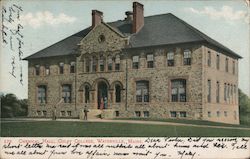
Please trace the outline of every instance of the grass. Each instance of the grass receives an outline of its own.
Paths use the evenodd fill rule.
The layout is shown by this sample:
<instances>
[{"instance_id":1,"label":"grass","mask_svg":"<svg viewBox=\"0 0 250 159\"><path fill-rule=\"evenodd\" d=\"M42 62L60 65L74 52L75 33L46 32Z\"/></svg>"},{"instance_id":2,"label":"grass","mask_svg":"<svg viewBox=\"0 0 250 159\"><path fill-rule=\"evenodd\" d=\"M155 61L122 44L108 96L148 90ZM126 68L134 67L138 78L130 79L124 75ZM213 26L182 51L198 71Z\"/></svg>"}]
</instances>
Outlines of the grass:
<instances>
[{"instance_id":1,"label":"grass","mask_svg":"<svg viewBox=\"0 0 250 159\"><path fill-rule=\"evenodd\" d=\"M156 137L171 136L180 136L184 137L197 136L205 137L203 136L216 137L225 136L229 137L242 136L246 136L250 137L250 130L246 130L232 129L195 127L189 126L157 125L136 124L120 123L112 123L90 122L85 122L63 121L36 121L32 122L17 122L1 123L1 136L4 137L143 137L152 136Z\"/></svg>"},{"instance_id":2,"label":"grass","mask_svg":"<svg viewBox=\"0 0 250 159\"><path fill-rule=\"evenodd\" d=\"M135 120L152 121L159 121L164 122L179 123L188 124L197 125L201 125L216 126L233 127L243 127L250 128L250 122L246 122L245 119L243 123L242 121L240 125L230 124L214 122L201 120L195 120L179 119L165 119L149 118L117 118L113 120Z\"/></svg>"}]
</instances>

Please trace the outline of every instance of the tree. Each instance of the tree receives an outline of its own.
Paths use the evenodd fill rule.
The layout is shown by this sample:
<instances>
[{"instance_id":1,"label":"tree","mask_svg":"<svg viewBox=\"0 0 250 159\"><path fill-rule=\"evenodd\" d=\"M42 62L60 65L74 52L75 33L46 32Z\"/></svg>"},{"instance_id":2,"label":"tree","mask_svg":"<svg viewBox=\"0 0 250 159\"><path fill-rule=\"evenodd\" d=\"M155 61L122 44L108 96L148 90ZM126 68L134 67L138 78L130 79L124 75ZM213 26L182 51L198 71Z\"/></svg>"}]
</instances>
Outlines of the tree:
<instances>
[{"instance_id":1,"label":"tree","mask_svg":"<svg viewBox=\"0 0 250 159\"><path fill-rule=\"evenodd\" d=\"M250 113L250 98L239 89L239 101L240 113L242 114L246 114Z\"/></svg>"},{"instance_id":2,"label":"tree","mask_svg":"<svg viewBox=\"0 0 250 159\"><path fill-rule=\"evenodd\" d=\"M1 116L2 118L11 117L23 116L27 116L27 107L28 109L27 99L24 99L20 100L13 94L7 94L5 95L1 95Z\"/></svg>"}]
</instances>

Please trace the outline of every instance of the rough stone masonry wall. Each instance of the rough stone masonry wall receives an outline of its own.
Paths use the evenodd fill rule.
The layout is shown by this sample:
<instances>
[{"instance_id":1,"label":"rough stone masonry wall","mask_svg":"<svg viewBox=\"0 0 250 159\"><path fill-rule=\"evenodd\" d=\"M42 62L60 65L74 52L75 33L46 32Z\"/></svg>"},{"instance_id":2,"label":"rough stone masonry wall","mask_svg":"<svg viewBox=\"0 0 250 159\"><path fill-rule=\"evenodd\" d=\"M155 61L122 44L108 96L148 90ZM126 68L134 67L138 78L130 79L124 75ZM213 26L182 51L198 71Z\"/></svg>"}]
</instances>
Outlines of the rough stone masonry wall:
<instances>
[{"instance_id":1,"label":"rough stone masonry wall","mask_svg":"<svg viewBox=\"0 0 250 159\"><path fill-rule=\"evenodd\" d=\"M203 46L203 83L204 83L203 87L204 91L203 98L204 99L203 114L204 114L203 119L211 121L228 123L235 124L239 124L239 116L238 93L238 60L236 59L221 53L221 51L214 48L210 46ZM226 101L224 99L224 83L237 86L236 87L236 94L233 89L233 93L231 96L231 89L230 92L230 100ZM208 80L211 80L211 102L207 102L207 92L208 88L207 83ZM217 103L216 98L216 86L218 80L220 87L219 99L219 103ZM218 53L220 57L220 66L219 71L216 67L216 57ZM208 66L207 62L208 58L208 51L212 52L211 53L211 66ZM225 59L228 58L229 60L228 68L229 72L225 72ZM235 63L235 74L233 74L233 60ZM208 115L208 112L211 112L211 116ZM217 116L217 111L219 111L219 116Z\"/></svg>"}]
</instances>

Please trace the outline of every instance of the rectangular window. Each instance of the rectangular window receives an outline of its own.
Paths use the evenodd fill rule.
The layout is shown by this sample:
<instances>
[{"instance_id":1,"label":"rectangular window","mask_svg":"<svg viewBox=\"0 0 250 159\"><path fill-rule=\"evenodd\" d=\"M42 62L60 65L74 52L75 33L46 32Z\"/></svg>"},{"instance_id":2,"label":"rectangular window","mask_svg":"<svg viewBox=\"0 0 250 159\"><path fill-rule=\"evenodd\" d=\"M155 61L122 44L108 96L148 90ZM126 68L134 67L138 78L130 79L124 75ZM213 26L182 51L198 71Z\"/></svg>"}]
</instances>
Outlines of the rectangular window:
<instances>
[{"instance_id":1,"label":"rectangular window","mask_svg":"<svg viewBox=\"0 0 250 159\"><path fill-rule=\"evenodd\" d=\"M37 98L38 102L39 103L41 104L46 103L47 94L46 93L46 86L45 85L41 85L39 86L38 87L38 91L37 95L38 99Z\"/></svg>"},{"instance_id":2,"label":"rectangular window","mask_svg":"<svg viewBox=\"0 0 250 159\"><path fill-rule=\"evenodd\" d=\"M149 117L149 111L144 111L143 114L144 112L144 117L147 118Z\"/></svg>"},{"instance_id":3,"label":"rectangular window","mask_svg":"<svg viewBox=\"0 0 250 159\"><path fill-rule=\"evenodd\" d=\"M38 76L39 76L40 72L40 65L35 65L35 75Z\"/></svg>"},{"instance_id":4,"label":"rectangular window","mask_svg":"<svg viewBox=\"0 0 250 159\"><path fill-rule=\"evenodd\" d=\"M228 83L227 88L227 98L229 101L230 97L230 85Z\"/></svg>"},{"instance_id":5,"label":"rectangular window","mask_svg":"<svg viewBox=\"0 0 250 159\"><path fill-rule=\"evenodd\" d=\"M170 66L174 66L174 52L168 52L167 55L167 65Z\"/></svg>"},{"instance_id":6,"label":"rectangular window","mask_svg":"<svg viewBox=\"0 0 250 159\"><path fill-rule=\"evenodd\" d=\"M115 117L119 117L120 116L119 111L115 111Z\"/></svg>"},{"instance_id":7,"label":"rectangular window","mask_svg":"<svg viewBox=\"0 0 250 159\"><path fill-rule=\"evenodd\" d=\"M115 59L115 71L120 71L120 56L118 54Z\"/></svg>"},{"instance_id":8,"label":"rectangular window","mask_svg":"<svg viewBox=\"0 0 250 159\"><path fill-rule=\"evenodd\" d=\"M101 72L104 71L105 67L104 65L105 61L103 56L101 56L99 60L99 68Z\"/></svg>"},{"instance_id":9,"label":"rectangular window","mask_svg":"<svg viewBox=\"0 0 250 159\"><path fill-rule=\"evenodd\" d=\"M64 63L61 62L59 65L59 73L62 74L64 73Z\"/></svg>"},{"instance_id":10,"label":"rectangular window","mask_svg":"<svg viewBox=\"0 0 250 159\"><path fill-rule=\"evenodd\" d=\"M67 116L72 116L72 115L71 111L67 111Z\"/></svg>"},{"instance_id":11,"label":"rectangular window","mask_svg":"<svg viewBox=\"0 0 250 159\"><path fill-rule=\"evenodd\" d=\"M180 117L187 117L187 113L183 111L180 112Z\"/></svg>"},{"instance_id":12,"label":"rectangular window","mask_svg":"<svg viewBox=\"0 0 250 159\"><path fill-rule=\"evenodd\" d=\"M170 114L171 117L176 118L177 116L177 115L176 111L171 111Z\"/></svg>"},{"instance_id":13,"label":"rectangular window","mask_svg":"<svg viewBox=\"0 0 250 159\"><path fill-rule=\"evenodd\" d=\"M139 67L139 56L133 56L132 59L133 64L132 68L134 69L138 69Z\"/></svg>"},{"instance_id":14,"label":"rectangular window","mask_svg":"<svg viewBox=\"0 0 250 159\"><path fill-rule=\"evenodd\" d=\"M228 100L227 99L227 85L228 84L224 83L224 101Z\"/></svg>"},{"instance_id":15,"label":"rectangular window","mask_svg":"<svg viewBox=\"0 0 250 159\"><path fill-rule=\"evenodd\" d=\"M177 79L175 80L171 80L171 95L172 99L171 97L172 100L170 101L175 102L186 102L186 80L184 79Z\"/></svg>"},{"instance_id":16,"label":"rectangular window","mask_svg":"<svg viewBox=\"0 0 250 159\"><path fill-rule=\"evenodd\" d=\"M211 66L211 53L212 52L208 51L208 55L207 64L210 68Z\"/></svg>"},{"instance_id":17,"label":"rectangular window","mask_svg":"<svg viewBox=\"0 0 250 159\"><path fill-rule=\"evenodd\" d=\"M85 58L85 72L90 72L90 59L89 58Z\"/></svg>"},{"instance_id":18,"label":"rectangular window","mask_svg":"<svg viewBox=\"0 0 250 159\"><path fill-rule=\"evenodd\" d=\"M37 111L37 115L40 116L42 115L42 112L41 111Z\"/></svg>"},{"instance_id":19,"label":"rectangular window","mask_svg":"<svg viewBox=\"0 0 250 159\"><path fill-rule=\"evenodd\" d=\"M207 98L207 102L209 102L210 104L211 100L211 80L208 80L207 87L208 91Z\"/></svg>"},{"instance_id":20,"label":"rectangular window","mask_svg":"<svg viewBox=\"0 0 250 159\"><path fill-rule=\"evenodd\" d=\"M154 66L154 58L153 54L148 54L147 57L147 68L153 68Z\"/></svg>"},{"instance_id":21,"label":"rectangular window","mask_svg":"<svg viewBox=\"0 0 250 159\"><path fill-rule=\"evenodd\" d=\"M45 67L45 75L50 75L50 68L47 64Z\"/></svg>"},{"instance_id":22,"label":"rectangular window","mask_svg":"<svg viewBox=\"0 0 250 159\"><path fill-rule=\"evenodd\" d=\"M183 60L184 65L191 65L191 51L189 50L184 50L183 57L184 55L184 62Z\"/></svg>"},{"instance_id":23,"label":"rectangular window","mask_svg":"<svg viewBox=\"0 0 250 159\"><path fill-rule=\"evenodd\" d=\"M220 56L221 55L217 54L216 61L216 67L218 71L220 68Z\"/></svg>"},{"instance_id":24,"label":"rectangular window","mask_svg":"<svg viewBox=\"0 0 250 159\"><path fill-rule=\"evenodd\" d=\"M217 117L220 117L220 111L217 111Z\"/></svg>"},{"instance_id":25,"label":"rectangular window","mask_svg":"<svg viewBox=\"0 0 250 159\"><path fill-rule=\"evenodd\" d=\"M108 71L112 71L113 62L112 57L113 56L109 56L108 59Z\"/></svg>"},{"instance_id":26,"label":"rectangular window","mask_svg":"<svg viewBox=\"0 0 250 159\"><path fill-rule=\"evenodd\" d=\"M217 80L216 91L216 102L219 103L220 101L220 84Z\"/></svg>"},{"instance_id":27,"label":"rectangular window","mask_svg":"<svg viewBox=\"0 0 250 159\"><path fill-rule=\"evenodd\" d=\"M75 73L75 67L76 63L75 62L71 62L70 65L70 73Z\"/></svg>"},{"instance_id":28,"label":"rectangular window","mask_svg":"<svg viewBox=\"0 0 250 159\"><path fill-rule=\"evenodd\" d=\"M149 102L149 82L147 81L137 81L136 84L136 102Z\"/></svg>"},{"instance_id":29,"label":"rectangular window","mask_svg":"<svg viewBox=\"0 0 250 159\"><path fill-rule=\"evenodd\" d=\"M224 116L227 117L228 115L227 116L227 111L224 111Z\"/></svg>"},{"instance_id":30,"label":"rectangular window","mask_svg":"<svg viewBox=\"0 0 250 159\"><path fill-rule=\"evenodd\" d=\"M65 116L65 114L66 116L65 111L61 111L61 116Z\"/></svg>"},{"instance_id":31,"label":"rectangular window","mask_svg":"<svg viewBox=\"0 0 250 159\"><path fill-rule=\"evenodd\" d=\"M135 116L137 117L141 117L141 112L139 111L135 111Z\"/></svg>"},{"instance_id":32,"label":"rectangular window","mask_svg":"<svg viewBox=\"0 0 250 159\"><path fill-rule=\"evenodd\" d=\"M233 71L232 71L234 75L235 73L235 61L233 61Z\"/></svg>"},{"instance_id":33,"label":"rectangular window","mask_svg":"<svg viewBox=\"0 0 250 159\"><path fill-rule=\"evenodd\" d=\"M92 72L96 72L97 70L97 61L96 57L93 57L92 62Z\"/></svg>"},{"instance_id":34,"label":"rectangular window","mask_svg":"<svg viewBox=\"0 0 250 159\"><path fill-rule=\"evenodd\" d=\"M208 111L208 117L211 117L211 113L212 112Z\"/></svg>"},{"instance_id":35,"label":"rectangular window","mask_svg":"<svg viewBox=\"0 0 250 159\"><path fill-rule=\"evenodd\" d=\"M225 61L225 71L228 72L228 58L226 58Z\"/></svg>"},{"instance_id":36,"label":"rectangular window","mask_svg":"<svg viewBox=\"0 0 250 159\"><path fill-rule=\"evenodd\" d=\"M43 116L47 116L47 111L43 111Z\"/></svg>"},{"instance_id":37,"label":"rectangular window","mask_svg":"<svg viewBox=\"0 0 250 159\"><path fill-rule=\"evenodd\" d=\"M71 103L71 85L66 84L62 86L62 96L64 100L64 103Z\"/></svg>"}]
</instances>

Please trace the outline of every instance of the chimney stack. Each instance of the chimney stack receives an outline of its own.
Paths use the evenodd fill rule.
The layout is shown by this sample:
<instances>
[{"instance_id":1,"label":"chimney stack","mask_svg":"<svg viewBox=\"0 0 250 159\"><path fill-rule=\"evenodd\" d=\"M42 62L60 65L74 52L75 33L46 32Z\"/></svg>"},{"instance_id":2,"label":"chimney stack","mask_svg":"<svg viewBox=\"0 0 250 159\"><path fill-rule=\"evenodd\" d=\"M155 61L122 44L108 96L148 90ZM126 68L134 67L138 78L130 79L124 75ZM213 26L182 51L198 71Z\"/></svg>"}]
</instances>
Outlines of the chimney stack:
<instances>
[{"instance_id":1,"label":"chimney stack","mask_svg":"<svg viewBox=\"0 0 250 159\"><path fill-rule=\"evenodd\" d=\"M133 20L132 29L132 33L136 33L143 27L144 23L144 10L143 5L137 2L133 2Z\"/></svg>"},{"instance_id":2,"label":"chimney stack","mask_svg":"<svg viewBox=\"0 0 250 159\"><path fill-rule=\"evenodd\" d=\"M92 28L96 27L97 25L101 24L101 23L103 19L103 12L96 10L92 10Z\"/></svg>"}]
</instances>

